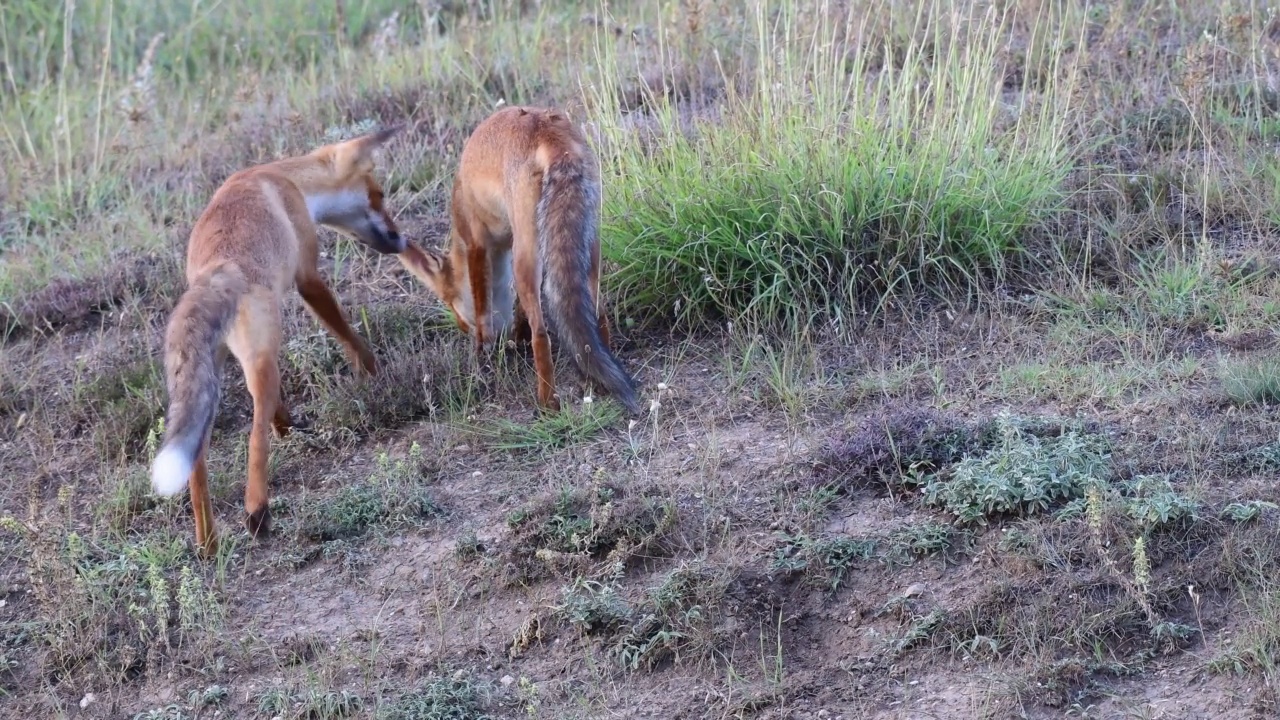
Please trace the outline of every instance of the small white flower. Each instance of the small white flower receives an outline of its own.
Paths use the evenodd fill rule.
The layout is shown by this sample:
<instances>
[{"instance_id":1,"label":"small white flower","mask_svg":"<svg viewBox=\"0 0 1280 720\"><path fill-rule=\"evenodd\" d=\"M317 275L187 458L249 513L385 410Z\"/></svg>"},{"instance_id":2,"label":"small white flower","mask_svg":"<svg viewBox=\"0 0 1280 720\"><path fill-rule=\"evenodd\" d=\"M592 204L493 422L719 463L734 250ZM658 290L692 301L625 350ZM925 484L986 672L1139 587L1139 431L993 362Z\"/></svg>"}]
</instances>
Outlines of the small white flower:
<instances>
[{"instance_id":1,"label":"small white flower","mask_svg":"<svg viewBox=\"0 0 1280 720\"><path fill-rule=\"evenodd\" d=\"M656 413L660 406L660 402L656 399L651 401L650 406L650 413Z\"/></svg>"},{"instance_id":2,"label":"small white flower","mask_svg":"<svg viewBox=\"0 0 1280 720\"><path fill-rule=\"evenodd\" d=\"M593 397L589 395L583 397L583 401L582 401L584 405L589 405L593 403Z\"/></svg>"},{"instance_id":3,"label":"small white flower","mask_svg":"<svg viewBox=\"0 0 1280 720\"><path fill-rule=\"evenodd\" d=\"M635 419L631 419L633 420L630 420L628 426L628 430L629 432L635 428L638 423Z\"/></svg>"},{"instance_id":4,"label":"small white flower","mask_svg":"<svg viewBox=\"0 0 1280 720\"><path fill-rule=\"evenodd\" d=\"M660 382L657 386L657 388L660 392L665 391L669 389L669 387L666 383L662 383Z\"/></svg>"}]
</instances>

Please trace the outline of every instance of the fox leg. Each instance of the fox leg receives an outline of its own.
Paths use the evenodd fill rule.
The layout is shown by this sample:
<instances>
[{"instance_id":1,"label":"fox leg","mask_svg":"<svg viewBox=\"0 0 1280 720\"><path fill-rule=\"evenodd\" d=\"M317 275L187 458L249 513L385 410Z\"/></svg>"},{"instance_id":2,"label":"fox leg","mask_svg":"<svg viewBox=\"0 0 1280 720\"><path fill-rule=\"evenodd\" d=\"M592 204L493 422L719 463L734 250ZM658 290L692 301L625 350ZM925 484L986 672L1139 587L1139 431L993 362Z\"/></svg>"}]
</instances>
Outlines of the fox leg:
<instances>
[{"instance_id":1,"label":"fox leg","mask_svg":"<svg viewBox=\"0 0 1280 720\"><path fill-rule=\"evenodd\" d=\"M283 386L282 386L273 419L272 424L277 437L283 437L287 434L289 430L295 427L303 427L303 425L295 422L290 413L284 397Z\"/></svg>"},{"instance_id":2,"label":"fox leg","mask_svg":"<svg viewBox=\"0 0 1280 720\"><path fill-rule=\"evenodd\" d=\"M483 232L467 244L467 270L473 305L473 328L476 359L483 365L484 355L490 340L491 326L489 293L490 270L487 248L488 238Z\"/></svg>"},{"instance_id":3,"label":"fox leg","mask_svg":"<svg viewBox=\"0 0 1280 720\"><path fill-rule=\"evenodd\" d=\"M529 326L529 322L522 303L517 301L514 307L513 320L511 334L512 339L518 347L522 347L531 344L532 340L532 334Z\"/></svg>"},{"instance_id":4,"label":"fox leg","mask_svg":"<svg viewBox=\"0 0 1280 720\"><path fill-rule=\"evenodd\" d=\"M517 292L525 309L531 340L537 384L537 396L540 407L556 412L561 408L555 393L555 377L548 330L544 322L538 291L541 285L541 273L536 252L521 252L518 244L514 259Z\"/></svg>"},{"instance_id":5,"label":"fox leg","mask_svg":"<svg viewBox=\"0 0 1280 720\"><path fill-rule=\"evenodd\" d=\"M268 466L272 428L278 425L281 390L278 360L281 342L281 320L279 304L275 297L255 293L242 299L240 313L228 338L228 345L240 364L253 402L253 419L249 439L247 477L244 500L247 528L253 537L270 530L268 478Z\"/></svg>"},{"instance_id":6,"label":"fox leg","mask_svg":"<svg viewBox=\"0 0 1280 720\"><path fill-rule=\"evenodd\" d=\"M512 254L513 271L518 301L527 320L532 347L537 383L537 397L539 406L545 410L559 411L560 404L555 392L555 375L548 328L545 323L541 303L542 269L538 252L538 242L536 222L536 194L530 193L516 198L512 208L513 249Z\"/></svg>"},{"instance_id":7,"label":"fox leg","mask_svg":"<svg viewBox=\"0 0 1280 720\"><path fill-rule=\"evenodd\" d=\"M268 475L271 430L280 398L280 383L278 362L274 354L260 353L246 367L247 384L253 399L253 424L249 440L248 475L245 494L246 526L252 536L257 537L264 531L270 531Z\"/></svg>"},{"instance_id":8,"label":"fox leg","mask_svg":"<svg viewBox=\"0 0 1280 720\"><path fill-rule=\"evenodd\" d=\"M305 304L319 321L342 345L350 363L370 375L375 375L377 370L376 359L365 341L352 329L329 288L318 274L308 272L300 274L296 281L297 288Z\"/></svg>"},{"instance_id":9,"label":"fox leg","mask_svg":"<svg viewBox=\"0 0 1280 720\"><path fill-rule=\"evenodd\" d=\"M189 481L189 490L195 527L196 550L200 557L209 558L215 555L217 550L217 537L208 486L208 477L206 461L206 449L208 444L207 439L200 450Z\"/></svg>"}]
</instances>

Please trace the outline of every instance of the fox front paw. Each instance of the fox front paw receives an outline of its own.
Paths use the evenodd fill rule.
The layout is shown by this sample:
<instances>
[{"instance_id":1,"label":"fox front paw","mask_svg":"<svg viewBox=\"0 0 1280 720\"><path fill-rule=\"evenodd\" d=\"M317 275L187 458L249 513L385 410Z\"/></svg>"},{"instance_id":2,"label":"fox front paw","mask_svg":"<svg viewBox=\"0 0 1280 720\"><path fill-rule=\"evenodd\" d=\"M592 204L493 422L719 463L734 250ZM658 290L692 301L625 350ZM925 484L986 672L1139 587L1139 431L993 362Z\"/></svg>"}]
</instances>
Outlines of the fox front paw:
<instances>
[{"instance_id":1,"label":"fox front paw","mask_svg":"<svg viewBox=\"0 0 1280 720\"><path fill-rule=\"evenodd\" d=\"M375 356L367 346L361 346L357 351L357 356L354 363L366 374L374 377L377 373L377 361Z\"/></svg>"}]
</instances>

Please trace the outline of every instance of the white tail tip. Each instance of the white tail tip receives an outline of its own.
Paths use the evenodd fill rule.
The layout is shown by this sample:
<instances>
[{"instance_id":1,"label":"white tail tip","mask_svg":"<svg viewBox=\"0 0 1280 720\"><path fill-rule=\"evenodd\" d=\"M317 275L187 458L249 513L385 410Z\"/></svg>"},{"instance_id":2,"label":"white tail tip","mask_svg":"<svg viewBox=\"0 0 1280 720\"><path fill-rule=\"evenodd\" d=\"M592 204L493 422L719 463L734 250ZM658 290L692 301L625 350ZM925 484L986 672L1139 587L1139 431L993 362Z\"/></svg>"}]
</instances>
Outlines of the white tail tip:
<instances>
[{"instance_id":1,"label":"white tail tip","mask_svg":"<svg viewBox=\"0 0 1280 720\"><path fill-rule=\"evenodd\" d=\"M161 450L153 462L151 474L153 491L158 495L167 497L175 495L186 488L193 469L193 461L179 448L169 447Z\"/></svg>"}]
</instances>

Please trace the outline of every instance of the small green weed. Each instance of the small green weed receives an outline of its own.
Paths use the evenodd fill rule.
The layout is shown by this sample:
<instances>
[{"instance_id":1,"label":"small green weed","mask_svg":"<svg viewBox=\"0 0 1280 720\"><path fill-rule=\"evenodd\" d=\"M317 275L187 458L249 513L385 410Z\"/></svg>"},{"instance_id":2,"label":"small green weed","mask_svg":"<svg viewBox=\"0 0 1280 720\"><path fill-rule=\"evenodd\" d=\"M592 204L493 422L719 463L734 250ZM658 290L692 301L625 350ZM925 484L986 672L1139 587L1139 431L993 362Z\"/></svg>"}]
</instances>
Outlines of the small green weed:
<instances>
[{"instance_id":1,"label":"small green weed","mask_svg":"<svg viewBox=\"0 0 1280 720\"><path fill-rule=\"evenodd\" d=\"M1194 520L1200 504L1176 492L1167 478L1162 476L1144 475L1135 477L1124 485L1123 491L1127 496L1126 501L1127 511L1130 517L1142 524L1148 531L1170 525L1183 520Z\"/></svg>"},{"instance_id":2,"label":"small green weed","mask_svg":"<svg viewBox=\"0 0 1280 720\"><path fill-rule=\"evenodd\" d=\"M725 574L695 564L678 568L667 574L658 585L649 591L643 603L638 606L628 627L614 643L614 653L623 666L630 670L653 667L669 658L678 664L684 655L699 658L714 650L719 641L717 628L730 578Z\"/></svg>"},{"instance_id":3,"label":"small green weed","mask_svg":"<svg viewBox=\"0 0 1280 720\"><path fill-rule=\"evenodd\" d=\"M1201 507L1200 503L1178 492L1167 477L1160 475L1139 475L1123 482L1112 484L1101 478L1089 484L1084 497L1074 499L1062 506L1054 515L1059 519L1077 518L1088 514L1088 499L1091 495L1099 506L1092 510L1098 517L1113 512L1122 514L1138 524L1142 534L1146 535L1185 522L1195 521ZM1091 522L1098 525L1100 521L1095 517Z\"/></svg>"},{"instance_id":4,"label":"small green weed","mask_svg":"<svg viewBox=\"0 0 1280 720\"><path fill-rule=\"evenodd\" d=\"M481 690L473 683L463 679L448 679L441 677L434 677L402 695L394 701L380 708L375 715L377 720L489 720L490 716L482 712L484 701Z\"/></svg>"},{"instance_id":5,"label":"small green weed","mask_svg":"<svg viewBox=\"0 0 1280 720\"><path fill-rule=\"evenodd\" d=\"M584 634L602 635L613 656L628 670L651 668L667 659L679 662L684 654L702 658L718 644L718 624L731 576L723 572L716 572L698 564L682 566L670 572L639 601L633 603L623 597L620 585L622 566L617 564L611 577L598 581L577 577L572 584L562 589L562 601L553 608L559 619Z\"/></svg>"},{"instance_id":6,"label":"small green weed","mask_svg":"<svg viewBox=\"0 0 1280 720\"><path fill-rule=\"evenodd\" d=\"M963 523L986 523L988 518L1002 514L1031 514L1044 511L1056 502L1081 497L1087 483L1109 476L1110 453L1102 438L1070 430L1056 437L1041 438L1026 431L1010 415L1002 414L995 419L1001 440L994 448L978 456L965 458L945 472L907 475L906 484L920 487L926 504L941 507L954 515Z\"/></svg>"},{"instance_id":7,"label":"small green weed","mask_svg":"<svg viewBox=\"0 0 1280 720\"><path fill-rule=\"evenodd\" d=\"M176 704L170 704L170 705L137 713L133 716L133 720L190 720L191 717L184 712L184 708Z\"/></svg>"},{"instance_id":8,"label":"small green weed","mask_svg":"<svg viewBox=\"0 0 1280 720\"><path fill-rule=\"evenodd\" d=\"M782 533L779 537L781 545L775 550L771 568L788 573L808 571L814 579L834 591L842 585L848 571L857 561L872 559L876 550L876 544L873 540L844 537L816 539L803 534L793 535Z\"/></svg>"},{"instance_id":9,"label":"small green weed","mask_svg":"<svg viewBox=\"0 0 1280 720\"><path fill-rule=\"evenodd\" d=\"M840 494L839 488L831 484L826 484L812 490L801 497L797 504L797 508L800 513L811 518L822 517L836 501Z\"/></svg>"},{"instance_id":10,"label":"small green weed","mask_svg":"<svg viewBox=\"0 0 1280 720\"><path fill-rule=\"evenodd\" d=\"M943 553L952 546L954 530L950 525L933 522L927 522L898 528L889 535L887 544L889 548L885 554L887 561L895 563L907 563L917 558Z\"/></svg>"},{"instance_id":11,"label":"small green weed","mask_svg":"<svg viewBox=\"0 0 1280 720\"><path fill-rule=\"evenodd\" d=\"M936 609L923 616L914 617L903 635L892 643L892 651L894 655L899 655L929 639L937 629L941 627L946 619L946 613L940 609Z\"/></svg>"},{"instance_id":12,"label":"small green weed","mask_svg":"<svg viewBox=\"0 0 1280 720\"><path fill-rule=\"evenodd\" d=\"M637 554L659 552L668 533L674 526L677 518L675 504L668 499L642 494L624 494L621 489L606 485L598 485L588 490L565 487L553 495L511 513L506 520L513 531L504 545L503 553L510 561L506 566L524 579L538 576L548 565L558 572L568 569L575 571L583 562L606 559L623 561Z\"/></svg>"},{"instance_id":13,"label":"small green weed","mask_svg":"<svg viewBox=\"0 0 1280 720\"><path fill-rule=\"evenodd\" d=\"M229 695L229 691L226 687L214 684L202 690L192 690L188 696L188 705L193 708L201 708L217 706L225 702Z\"/></svg>"},{"instance_id":14,"label":"small green weed","mask_svg":"<svg viewBox=\"0 0 1280 720\"><path fill-rule=\"evenodd\" d=\"M406 459L392 460L386 452L379 454L377 470L364 481L344 486L333 496L303 510L300 526L303 536L322 541L347 540L358 538L375 528L418 527L444 514L423 486L422 470L423 465L421 448L414 442Z\"/></svg>"},{"instance_id":15,"label":"small green weed","mask_svg":"<svg viewBox=\"0 0 1280 720\"><path fill-rule=\"evenodd\" d=\"M296 717L305 720L335 720L353 715L365 708L363 697L345 690L336 691L325 691L314 687L293 699L296 706Z\"/></svg>"},{"instance_id":16,"label":"small green weed","mask_svg":"<svg viewBox=\"0 0 1280 720\"><path fill-rule=\"evenodd\" d=\"M1221 513L1222 517L1237 523L1244 523L1256 520L1267 510L1277 510L1280 506L1272 502L1255 500L1244 502L1233 502L1224 507Z\"/></svg>"},{"instance_id":17,"label":"small green weed","mask_svg":"<svg viewBox=\"0 0 1280 720\"><path fill-rule=\"evenodd\" d=\"M615 629L626 623L632 616L633 610L621 595L616 581L603 582L577 577L570 586L563 588L561 602L552 609L566 623L583 633L591 633Z\"/></svg>"},{"instance_id":18,"label":"small green weed","mask_svg":"<svg viewBox=\"0 0 1280 720\"><path fill-rule=\"evenodd\" d=\"M292 701L290 694L281 688L271 688L260 694L257 700L257 709L258 713L269 717L282 716L289 711Z\"/></svg>"}]
</instances>

